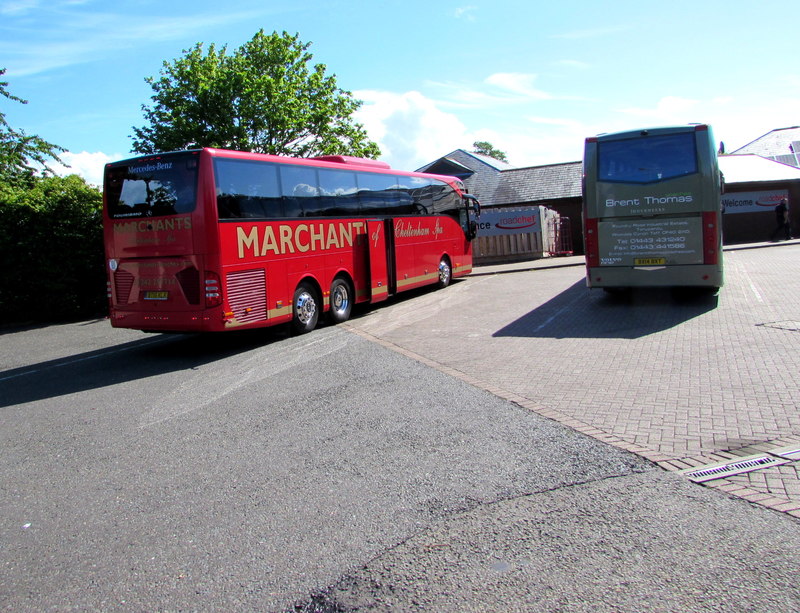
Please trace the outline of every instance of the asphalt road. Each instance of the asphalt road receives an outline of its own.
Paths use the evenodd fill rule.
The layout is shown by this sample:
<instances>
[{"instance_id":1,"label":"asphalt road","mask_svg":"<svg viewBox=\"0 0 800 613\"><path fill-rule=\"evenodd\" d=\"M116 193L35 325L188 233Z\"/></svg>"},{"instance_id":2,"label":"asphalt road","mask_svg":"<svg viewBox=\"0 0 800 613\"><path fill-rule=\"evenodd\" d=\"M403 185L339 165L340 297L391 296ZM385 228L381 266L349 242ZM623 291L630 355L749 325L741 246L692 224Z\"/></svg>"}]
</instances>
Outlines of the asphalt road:
<instances>
[{"instance_id":1,"label":"asphalt road","mask_svg":"<svg viewBox=\"0 0 800 613\"><path fill-rule=\"evenodd\" d=\"M328 327L302 337L287 337L279 330L209 338L150 335L111 329L105 320L6 332L0 338L0 605L5 610L94 610L433 611L540 610L721 611L796 609L800 604L796 573L800 557L800 521L691 484L633 455L608 446L343 329ZM465 282L449 288L461 296L487 285ZM389 306L403 313L408 301Z\"/></svg>"},{"instance_id":2,"label":"asphalt road","mask_svg":"<svg viewBox=\"0 0 800 613\"><path fill-rule=\"evenodd\" d=\"M0 532L0 602L6 610L282 610L337 581L429 529L434 522L539 491L550 491L654 470L640 459L608 448L506 402L336 327L293 339L273 332L215 338L152 336L110 330L106 321L9 333L2 336L3 373L0 377L0 506L3 510Z\"/></svg>"}]
</instances>

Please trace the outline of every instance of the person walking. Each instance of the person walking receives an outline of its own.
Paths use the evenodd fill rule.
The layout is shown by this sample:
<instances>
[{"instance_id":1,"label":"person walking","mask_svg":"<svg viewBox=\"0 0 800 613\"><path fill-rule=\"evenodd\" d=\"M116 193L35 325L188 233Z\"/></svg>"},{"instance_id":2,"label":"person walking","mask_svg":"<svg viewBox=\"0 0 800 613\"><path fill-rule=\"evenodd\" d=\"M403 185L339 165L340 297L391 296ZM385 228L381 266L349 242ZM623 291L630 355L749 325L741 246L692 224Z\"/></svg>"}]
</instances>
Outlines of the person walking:
<instances>
[{"instance_id":1,"label":"person walking","mask_svg":"<svg viewBox=\"0 0 800 613\"><path fill-rule=\"evenodd\" d=\"M770 240L775 240L775 236L781 233L783 233L786 240L791 240L791 229L789 216L789 212L786 199L782 199L780 203L775 208L776 221L777 225L770 238Z\"/></svg>"}]
</instances>

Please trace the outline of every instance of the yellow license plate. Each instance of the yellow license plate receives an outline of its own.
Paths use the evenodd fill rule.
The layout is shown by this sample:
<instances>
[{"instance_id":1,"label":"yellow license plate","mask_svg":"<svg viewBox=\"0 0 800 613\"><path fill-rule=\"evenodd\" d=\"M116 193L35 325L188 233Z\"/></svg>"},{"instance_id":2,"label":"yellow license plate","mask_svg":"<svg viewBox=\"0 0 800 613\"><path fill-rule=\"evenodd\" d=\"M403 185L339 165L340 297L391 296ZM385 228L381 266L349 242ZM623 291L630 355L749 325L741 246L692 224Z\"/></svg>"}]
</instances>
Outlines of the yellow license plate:
<instances>
[{"instance_id":1,"label":"yellow license plate","mask_svg":"<svg viewBox=\"0 0 800 613\"><path fill-rule=\"evenodd\" d=\"M643 266L666 265L666 258L635 258L634 261L634 265L639 266Z\"/></svg>"},{"instance_id":2,"label":"yellow license plate","mask_svg":"<svg viewBox=\"0 0 800 613\"><path fill-rule=\"evenodd\" d=\"M168 291L147 291L144 295L144 300L168 300Z\"/></svg>"}]
</instances>

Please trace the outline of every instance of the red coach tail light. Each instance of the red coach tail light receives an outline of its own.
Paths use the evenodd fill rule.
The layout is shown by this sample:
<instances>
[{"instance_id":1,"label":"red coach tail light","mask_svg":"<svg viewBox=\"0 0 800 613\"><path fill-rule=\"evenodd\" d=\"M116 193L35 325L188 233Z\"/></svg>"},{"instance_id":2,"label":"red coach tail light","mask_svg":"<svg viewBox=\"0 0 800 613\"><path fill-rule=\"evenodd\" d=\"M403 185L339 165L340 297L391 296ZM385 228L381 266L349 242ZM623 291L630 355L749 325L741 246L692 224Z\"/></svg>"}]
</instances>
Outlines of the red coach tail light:
<instances>
[{"instance_id":1,"label":"red coach tail light","mask_svg":"<svg viewBox=\"0 0 800 613\"><path fill-rule=\"evenodd\" d=\"M704 258L704 264L711 265L716 265L719 261L719 230L717 222L717 213L713 212L703 212L703 236Z\"/></svg>"},{"instance_id":2,"label":"red coach tail light","mask_svg":"<svg viewBox=\"0 0 800 613\"><path fill-rule=\"evenodd\" d=\"M205 298L205 305L209 308L218 306L222 304L222 296L220 279L219 275L213 272L206 271L204 280Z\"/></svg>"},{"instance_id":3,"label":"red coach tail light","mask_svg":"<svg viewBox=\"0 0 800 613\"><path fill-rule=\"evenodd\" d=\"M595 267L599 266L599 247L598 230L599 228L597 219L584 219L584 231L586 262L588 267Z\"/></svg>"}]
</instances>

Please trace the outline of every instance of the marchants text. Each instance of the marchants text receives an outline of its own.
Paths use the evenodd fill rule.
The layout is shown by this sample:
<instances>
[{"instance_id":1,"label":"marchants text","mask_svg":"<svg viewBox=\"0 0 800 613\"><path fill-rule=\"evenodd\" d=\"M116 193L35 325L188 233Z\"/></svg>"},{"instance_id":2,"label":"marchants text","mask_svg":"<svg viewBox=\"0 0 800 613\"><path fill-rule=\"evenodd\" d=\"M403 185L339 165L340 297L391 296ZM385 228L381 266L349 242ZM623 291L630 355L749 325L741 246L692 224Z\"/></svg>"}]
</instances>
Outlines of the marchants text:
<instances>
[{"instance_id":1,"label":"marchants text","mask_svg":"<svg viewBox=\"0 0 800 613\"><path fill-rule=\"evenodd\" d=\"M287 224L254 226L248 230L241 226L237 226L238 258L243 259L247 257L262 257L271 254L276 255L313 252L345 247L352 247L359 234L363 234L366 223L359 221L334 223L316 223L292 225Z\"/></svg>"}]
</instances>

